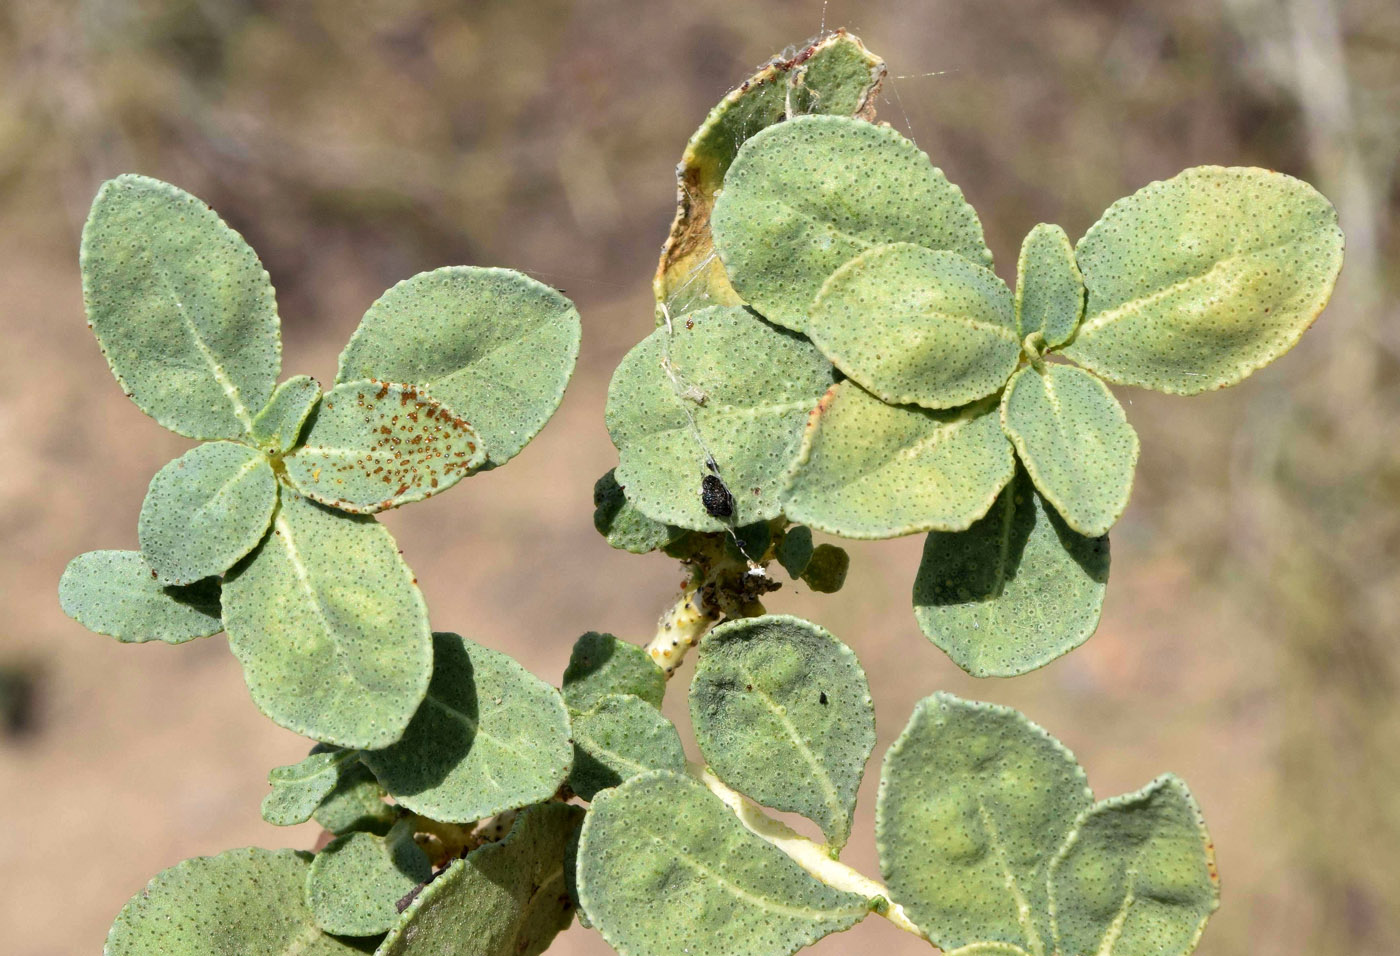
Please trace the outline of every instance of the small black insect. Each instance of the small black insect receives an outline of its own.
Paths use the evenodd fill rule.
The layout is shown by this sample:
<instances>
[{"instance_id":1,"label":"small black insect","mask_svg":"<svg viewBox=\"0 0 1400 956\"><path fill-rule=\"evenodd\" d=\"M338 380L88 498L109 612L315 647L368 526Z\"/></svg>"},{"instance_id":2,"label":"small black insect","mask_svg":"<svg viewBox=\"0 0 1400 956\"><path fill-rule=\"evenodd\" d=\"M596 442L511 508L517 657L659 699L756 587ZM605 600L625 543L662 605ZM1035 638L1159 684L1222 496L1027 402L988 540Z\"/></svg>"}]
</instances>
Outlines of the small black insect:
<instances>
[{"instance_id":1,"label":"small black insect","mask_svg":"<svg viewBox=\"0 0 1400 956\"><path fill-rule=\"evenodd\" d=\"M718 518L727 518L733 515L734 507L734 498L724 483L717 475L710 474L703 477L700 495L702 503L706 511L710 516Z\"/></svg>"},{"instance_id":2,"label":"small black insect","mask_svg":"<svg viewBox=\"0 0 1400 956\"><path fill-rule=\"evenodd\" d=\"M828 699L827 695L824 691L819 694L819 700L820 704L824 705L828 705Z\"/></svg>"}]
</instances>

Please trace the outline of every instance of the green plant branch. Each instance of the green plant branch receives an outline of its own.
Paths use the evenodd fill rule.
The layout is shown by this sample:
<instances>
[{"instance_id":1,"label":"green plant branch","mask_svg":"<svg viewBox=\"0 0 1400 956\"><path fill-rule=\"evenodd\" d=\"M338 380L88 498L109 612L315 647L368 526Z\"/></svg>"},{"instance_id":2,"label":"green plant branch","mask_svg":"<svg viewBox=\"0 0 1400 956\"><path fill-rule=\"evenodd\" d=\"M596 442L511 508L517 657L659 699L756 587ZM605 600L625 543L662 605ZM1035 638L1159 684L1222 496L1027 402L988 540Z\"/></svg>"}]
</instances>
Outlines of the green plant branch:
<instances>
[{"instance_id":1,"label":"green plant branch","mask_svg":"<svg viewBox=\"0 0 1400 956\"><path fill-rule=\"evenodd\" d=\"M886 887L833 857L829 847L802 836L783 823L770 817L754 802L726 785L706 767L688 762L687 771L719 798L749 831L780 850L816 879L833 888L858 894L878 903L872 908L897 927L921 938L928 938L908 917L902 906L893 902Z\"/></svg>"}]
</instances>

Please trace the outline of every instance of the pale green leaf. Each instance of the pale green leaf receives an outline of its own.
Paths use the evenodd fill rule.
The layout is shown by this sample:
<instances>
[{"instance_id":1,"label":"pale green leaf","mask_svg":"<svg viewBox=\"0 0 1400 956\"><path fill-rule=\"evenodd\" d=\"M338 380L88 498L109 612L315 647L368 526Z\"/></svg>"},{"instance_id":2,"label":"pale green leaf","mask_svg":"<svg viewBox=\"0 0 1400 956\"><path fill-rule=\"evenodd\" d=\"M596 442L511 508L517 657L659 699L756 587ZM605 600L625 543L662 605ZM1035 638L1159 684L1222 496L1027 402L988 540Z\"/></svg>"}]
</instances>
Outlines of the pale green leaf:
<instances>
[{"instance_id":1,"label":"pale green leaf","mask_svg":"<svg viewBox=\"0 0 1400 956\"><path fill-rule=\"evenodd\" d=\"M599 791L616 786L625 780L650 770L684 771L686 760L680 737L674 725L650 703L632 695L614 695L602 698L591 710L573 717L574 760L569 779L570 788L584 800L592 800Z\"/></svg>"},{"instance_id":2,"label":"pale green leaf","mask_svg":"<svg viewBox=\"0 0 1400 956\"><path fill-rule=\"evenodd\" d=\"M873 110L871 101L885 74L884 62L869 52L857 38L840 32L821 38L791 60L773 60L728 95L713 109L692 137L677 168L678 208L653 285L657 299L674 317L708 305L736 305L741 303L715 253L710 233L710 219L718 189L740 146L757 131L794 115L813 113L868 116Z\"/></svg>"},{"instance_id":3,"label":"pale green leaf","mask_svg":"<svg viewBox=\"0 0 1400 956\"><path fill-rule=\"evenodd\" d=\"M1041 223L1032 228L1023 242L1019 256L1015 307L1016 329L1023 339L1039 331L1044 347L1057 348L1071 339L1083 314L1085 294L1084 283L1069 238L1060 226Z\"/></svg>"},{"instance_id":4,"label":"pale green leaf","mask_svg":"<svg viewBox=\"0 0 1400 956\"><path fill-rule=\"evenodd\" d=\"M367 766L358 761L344 765L337 783L316 809L312 817L321 827L337 835L358 829L384 835L400 815L393 806L385 802L387 794Z\"/></svg>"},{"instance_id":5,"label":"pale green leaf","mask_svg":"<svg viewBox=\"0 0 1400 956\"><path fill-rule=\"evenodd\" d=\"M187 860L160 873L122 908L108 935L103 956L340 956L359 951L353 944L322 933L302 899L310 855L291 851L248 848Z\"/></svg>"},{"instance_id":6,"label":"pale green leaf","mask_svg":"<svg viewBox=\"0 0 1400 956\"><path fill-rule=\"evenodd\" d=\"M220 441L200 445L164 466L152 479L138 518L138 537L143 557L165 584L189 584L224 572L255 548L266 535L278 500L278 486L271 464L261 451L231 442Z\"/></svg>"},{"instance_id":7,"label":"pale green leaf","mask_svg":"<svg viewBox=\"0 0 1400 956\"><path fill-rule=\"evenodd\" d=\"M357 765L358 751L318 746L305 758L296 764L273 768L268 775L268 782L272 789L264 798L261 805L261 815L265 821L278 826L289 826L307 822L340 782L348 766Z\"/></svg>"},{"instance_id":8,"label":"pale green leaf","mask_svg":"<svg viewBox=\"0 0 1400 956\"><path fill-rule=\"evenodd\" d=\"M795 525L784 532L776 551L776 558L789 576L795 579L800 578L812 557L814 550L811 530L804 525Z\"/></svg>"},{"instance_id":9,"label":"pale green leaf","mask_svg":"<svg viewBox=\"0 0 1400 956\"><path fill-rule=\"evenodd\" d=\"M537 679L507 655L480 646L452 633L436 633L433 640L434 658L432 682L421 707L399 742L387 748L365 753L362 758L399 804L440 822L469 823L552 796L566 777L571 761L568 715L558 691Z\"/></svg>"},{"instance_id":10,"label":"pale green leaf","mask_svg":"<svg viewBox=\"0 0 1400 956\"><path fill-rule=\"evenodd\" d=\"M666 547L686 533L683 529L657 522L644 515L626 500L624 489L617 483L614 470L610 470L595 482L593 496L595 509L593 519L595 528L613 547L639 555Z\"/></svg>"},{"instance_id":11,"label":"pale green leaf","mask_svg":"<svg viewBox=\"0 0 1400 956\"><path fill-rule=\"evenodd\" d=\"M985 516L965 532L929 534L912 593L915 615L923 632L964 670L976 677L1007 677L1023 674L1046 664L1083 643L1097 628L1109 572L1109 542L1107 536L1088 538L1070 529L1053 509L1047 507L1022 469Z\"/></svg>"},{"instance_id":12,"label":"pale green leaf","mask_svg":"<svg viewBox=\"0 0 1400 956\"><path fill-rule=\"evenodd\" d=\"M875 829L882 870L893 898L936 945L947 950L977 942L1002 941L1038 954L1048 952L1049 928L1045 883L1048 867L1078 815L1092 800L1083 771L1062 744L1014 710L939 693L920 701L908 726L884 757Z\"/></svg>"},{"instance_id":13,"label":"pale green leaf","mask_svg":"<svg viewBox=\"0 0 1400 956\"><path fill-rule=\"evenodd\" d=\"M432 670L432 647L423 597L387 530L372 518L333 512L285 490L271 532L251 557L229 573L224 586L224 622L231 648L239 660L258 709L281 726L317 740L351 748L381 747L398 740L424 696Z\"/></svg>"},{"instance_id":14,"label":"pale green leaf","mask_svg":"<svg viewBox=\"0 0 1400 956\"><path fill-rule=\"evenodd\" d=\"M615 479L625 488L628 500L653 520L699 531L718 531L772 518L779 514L783 475L797 453L808 414L834 380L834 369L809 342L738 307L712 307L693 313L670 329L657 329L628 353L615 372L609 388L606 415L608 429L621 457ZM731 518L708 514L701 500L701 486L709 470L707 450L735 501Z\"/></svg>"},{"instance_id":15,"label":"pale green leaf","mask_svg":"<svg viewBox=\"0 0 1400 956\"><path fill-rule=\"evenodd\" d=\"M106 182L97 195L82 234L81 260L84 295L90 324L119 383L138 406L160 424L186 437L205 439L240 437L250 430L254 417L272 395L280 363L281 343L273 288L255 252L202 201L175 187L143 176L125 175Z\"/></svg>"},{"instance_id":16,"label":"pale green leaf","mask_svg":"<svg viewBox=\"0 0 1400 956\"><path fill-rule=\"evenodd\" d=\"M250 430L250 437L261 447L270 452L283 454L297 444L306 421L316 407L321 395L320 386L316 379L306 375L298 375L280 383L267 404L257 415Z\"/></svg>"},{"instance_id":17,"label":"pale green leaf","mask_svg":"<svg viewBox=\"0 0 1400 956\"><path fill-rule=\"evenodd\" d=\"M1205 166L1187 170L1170 179L1150 185L1115 203L1080 241L1075 251L1087 290L1086 318L1065 354L1111 381L1189 395L1235 384L1289 350L1326 305L1343 260L1343 238L1333 206L1308 183L1264 169Z\"/></svg>"},{"instance_id":18,"label":"pale green leaf","mask_svg":"<svg viewBox=\"0 0 1400 956\"><path fill-rule=\"evenodd\" d=\"M978 218L958 187L951 184L916 145L892 128L838 116L803 116L769 127L746 141L728 171L711 220L714 241L734 288L767 319L802 332L813 302L825 279L846 262L873 246L903 242L953 252L983 266L992 265Z\"/></svg>"},{"instance_id":19,"label":"pale green leaf","mask_svg":"<svg viewBox=\"0 0 1400 956\"><path fill-rule=\"evenodd\" d=\"M304 496L350 513L370 514L418 501L447 489L486 463L487 453L473 427L447 407L410 386L380 382L363 381L340 384L324 395L301 445L284 459L287 476Z\"/></svg>"},{"instance_id":20,"label":"pale green leaf","mask_svg":"<svg viewBox=\"0 0 1400 956\"><path fill-rule=\"evenodd\" d=\"M1089 372L1065 364L1043 363L1040 367L1026 366L1014 376L1001 397L1001 422L1037 488L1076 532L1093 537L1105 535L1127 507L1139 451L1139 440L1117 399L1101 380Z\"/></svg>"},{"instance_id":21,"label":"pale green leaf","mask_svg":"<svg viewBox=\"0 0 1400 956\"><path fill-rule=\"evenodd\" d=\"M207 580L183 587L164 586L138 551L91 551L76 557L67 565L59 584L59 599L64 612L88 629L126 643L141 643L153 640L176 644L218 633L222 628L219 580Z\"/></svg>"},{"instance_id":22,"label":"pale green leaf","mask_svg":"<svg viewBox=\"0 0 1400 956\"><path fill-rule=\"evenodd\" d=\"M376 952L377 956L538 956L571 921L574 907L567 886L566 870L574 868L570 847L584 812L580 807L559 803L530 806L521 812L505 840L483 846L448 866L412 901Z\"/></svg>"},{"instance_id":23,"label":"pale green leaf","mask_svg":"<svg viewBox=\"0 0 1400 956\"><path fill-rule=\"evenodd\" d=\"M1184 956L1193 951L1220 896L1213 847L1198 807L1184 782L1168 773L1138 792L1100 802L1083 815L1050 868L1050 891L1058 953L1092 953L1101 956Z\"/></svg>"},{"instance_id":24,"label":"pale green leaf","mask_svg":"<svg viewBox=\"0 0 1400 956\"><path fill-rule=\"evenodd\" d=\"M398 903L432 878L432 864L415 842L412 820L406 818L394 826L385 837L358 831L337 837L317 854L310 868L305 885L306 902L318 925L327 932L350 936L369 936L388 932L399 920Z\"/></svg>"},{"instance_id":25,"label":"pale green leaf","mask_svg":"<svg viewBox=\"0 0 1400 956\"><path fill-rule=\"evenodd\" d=\"M833 932L843 931L863 919L870 907L867 898L820 884L782 851L749 832L715 795L689 778L667 771L652 771L599 794L585 820L579 846L578 889L580 906L610 945L623 956L786 956Z\"/></svg>"},{"instance_id":26,"label":"pale green leaf","mask_svg":"<svg viewBox=\"0 0 1400 956\"><path fill-rule=\"evenodd\" d=\"M702 640L690 693L690 708L696 739L709 766L726 783L759 802L780 810L799 813L817 823L833 847L842 847L849 836L858 787L875 741L875 719L866 676L852 651L822 627L784 614L734 620L715 629Z\"/></svg>"},{"instance_id":27,"label":"pale green leaf","mask_svg":"<svg viewBox=\"0 0 1400 956\"><path fill-rule=\"evenodd\" d=\"M658 709L661 705L666 686L666 674L642 647L605 633L587 632L576 641L562 679L562 695L569 708L575 712L589 710L607 696L615 694L635 695Z\"/></svg>"},{"instance_id":28,"label":"pale green leaf","mask_svg":"<svg viewBox=\"0 0 1400 956\"><path fill-rule=\"evenodd\" d=\"M480 437L495 467L515 456L543 427L558 406L577 359L581 328L577 310L562 293L509 269L456 266L422 273L391 287L367 312L341 356L336 383L370 379L407 383L420 388L468 422Z\"/></svg>"},{"instance_id":29,"label":"pale green leaf","mask_svg":"<svg viewBox=\"0 0 1400 956\"><path fill-rule=\"evenodd\" d=\"M799 455L792 467L783 506L788 517L829 533L856 539L890 538L930 530L962 530L984 515L1014 472L1014 454L1000 427L995 402L990 399L961 409L938 412L915 407L887 405L849 380L832 387L808 421Z\"/></svg>"},{"instance_id":30,"label":"pale green leaf","mask_svg":"<svg viewBox=\"0 0 1400 956\"><path fill-rule=\"evenodd\" d=\"M850 259L827 278L813 302L805 331L822 352L848 376L889 404L915 404L934 409L953 408L998 392L1018 365L1022 339L1016 332L1011 292L994 272L955 253L900 243L876 246Z\"/></svg>"},{"instance_id":31,"label":"pale green leaf","mask_svg":"<svg viewBox=\"0 0 1400 956\"><path fill-rule=\"evenodd\" d=\"M816 546L800 578L814 591L822 593L836 593L844 584L849 568L850 561L848 553L840 547L829 543L823 543Z\"/></svg>"}]
</instances>

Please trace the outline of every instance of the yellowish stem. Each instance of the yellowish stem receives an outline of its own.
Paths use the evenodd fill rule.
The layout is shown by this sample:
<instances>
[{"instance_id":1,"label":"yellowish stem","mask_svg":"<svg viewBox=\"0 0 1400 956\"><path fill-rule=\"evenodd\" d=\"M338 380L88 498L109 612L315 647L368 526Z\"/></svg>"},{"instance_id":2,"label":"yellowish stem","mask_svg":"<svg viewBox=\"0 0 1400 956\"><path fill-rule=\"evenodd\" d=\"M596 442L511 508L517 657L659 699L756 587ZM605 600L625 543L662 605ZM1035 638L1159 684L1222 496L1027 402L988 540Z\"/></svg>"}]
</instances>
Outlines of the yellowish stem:
<instances>
[{"instance_id":1,"label":"yellowish stem","mask_svg":"<svg viewBox=\"0 0 1400 956\"><path fill-rule=\"evenodd\" d=\"M656 634L646 648L647 653L664 671L669 679L681 662L684 656L714 624L714 619L702 609L697 587L690 585L684 591L675 604L665 612L658 623Z\"/></svg>"}]
</instances>

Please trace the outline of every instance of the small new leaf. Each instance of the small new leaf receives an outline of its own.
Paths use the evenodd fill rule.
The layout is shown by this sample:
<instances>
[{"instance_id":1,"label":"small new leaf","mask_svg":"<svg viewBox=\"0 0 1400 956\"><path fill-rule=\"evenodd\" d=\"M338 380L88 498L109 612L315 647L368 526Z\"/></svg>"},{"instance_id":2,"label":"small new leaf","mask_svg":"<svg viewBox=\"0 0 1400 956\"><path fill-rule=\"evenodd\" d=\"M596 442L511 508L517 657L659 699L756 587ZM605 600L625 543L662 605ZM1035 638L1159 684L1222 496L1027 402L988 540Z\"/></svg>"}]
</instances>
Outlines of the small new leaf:
<instances>
[{"instance_id":1,"label":"small new leaf","mask_svg":"<svg viewBox=\"0 0 1400 956\"><path fill-rule=\"evenodd\" d=\"M1002 395L1001 422L1037 488L1076 532L1093 537L1105 535L1126 509L1139 450L1138 438L1116 398L1102 381L1089 372L1064 364L1044 363L1039 367L1027 366L1015 374Z\"/></svg>"},{"instance_id":2,"label":"small new leaf","mask_svg":"<svg viewBox=\"0 0 1400 956\"><path fill-rule=\"evenodd\" d=\"M840 590L845 583L850 563L849 554L841 547L828 543L823 543L816 546L801 578L814 591L822 593L834 593Z\"/></svg>"},{"instance_id":3,"label":"small new leaf","mask_svg":"<svg viewBox=\"0 0 1400 956\"><path fill-rule=\"evenodd\" d=\"M324 396L302 444L284 459L287 476L304 496L344 511L361 514L375 513L423 499L451 487L485 463L488 454L473 427L447 407L410 386L380 382L363 381L338 385Z\"/></svg>"},{"instance_id":4,"label":"small new leaf","mask_svg":"<svg viewBox=\"0 0 1400 956\"><path fill-rule=\"evenodd\" d=\"M285 490L271 532L255 552L229 574L224 583L224 622L231 648L243 666L245 678L258 708L279 725L317 740L351 748L381 747L399 739L422 699L432 672L432 647L423 597L389 533L372 518L334 512Z\"/></svg>"},{"instance_id":5,"label":"small new leaf","mask_svg":"<svg viewBox=\"0 0 1400 956\"><path fill-rule=\"evenodd\" d=\"M562 692L565 702L572 711L581 712L592 708L609 695L619 694L635 696L660 709L666 686L666 675L643 648L605 633L587 632L576 641L562 679Z\"/></svg>"},{"instance_id":6,"label":"small new leaf","mask_svg":"<svg viewBox=\"0 0 1400 956\"><path fill-rule=\"evenodd\" d=\"M532 675L507 655L480 646L453 633L438 633L433 635L433 674L426 698L399 742L385 749L366 752L362 758L398 803L418 813L443 822L468 823L551 797L566 778L572 757L567 711L558 691Z\"/></svg>"},{"instance_id":7,"label":"small new leaf","mask_svg":"<svg viewBox=\"0 0 1400 956\"><path fill-rule=\"evenodd\" d=\"M711 223L715 244L735 289L767 319L801 332L823 282L840 266L873 246L904 242L958 254L983 267L992 265L978 218L958 187L952 185L917 146L893 129L860 120L834 116L800 116L765 129L746 141L726 174Z\"/></svg>"},{"instance_id":8,"label":"small new leaf","mask_svg":"<svg viewBox=\"0 0 1400 956\"><path fill-rule=\"evenodd\" d=\"M223 629L220 605L220 581L212 579L181 587L163 585L139 552L110 550L88 552L73 559L63 573L59 586L60 603L65 613L91 631L113 637L125 643L141 643L153 640L176 644L218 633Z\"/></svg>"},{"instance_id":9,"label":"small new leaf","mask_svg":"<svg viewBox=\"0 0 1400 956\"><path fill-rule=\"evenodd\" d=\"M1015 677L1042 666L1082 644L1097 628L1109 572L1108 536L1089 538L1074 531L1041 499L1024 470L1020 470L985 517L964 532L929 534L912 593L915 612L921 630L961 668L976 677Z\"/></svg>"},{"instance_id":10,"label":"small new leaf","mask_svg":"<svg viewBox=\"0 0 1400 956\"><path fill-rule=\"evenodd\" d=\"M1021 339L1038 332L1046 348L1059 348L1072 338L1083 313L1085 296L1084 281L1076 262L1073 247L1063 229L1058 226L1040 223L1026 235L1019 255L1015 307L1016 329Z\"/></svg>"},{"instance_id":11,"label":"small new leaf","mask_svg":"<svg viewBox=\"0 0 1400 956\"><path fill-rule=\"evenodd\" d=\"M261 815L265 821L278 826L290 826L308 821L341 781L349 766L354 766L358 758L358 751L319 747L297 764L273 768L268 775L268 782L272 789L264 798L261 805Z\"/></svg>"},{"instance_id":12,"label":"small new leaf","mask_svg":"<svg viewBox=\"0 0 1400 956\"><path fill-rule=\"evenodd\" d=\"M254 417L272 395L280 363L281 343L274 293L267 274L250 246L203 202L174 186L141 176L124 175L103 184L96 197L83 232L80 260L88 319L116 379L140 409L173 432L195 439L238 438L250 432Z\"/></svg>"},{"instance_id":13,"label":"small new leaf","mask_svg":"<svg viewBox=\"0 0 1400 956\"><path fill-rule=\"evenodd\" d=\"M406 383L443 403L473 427L487 450L491 466L499 466L515 456L544 426L558 406L577 359L581 329L578 312L562 293L512 270L496 268L449 267L419 274L394 286L370 307L341 355L336 384L370 379Z\"/></svg>"},{"instance_id":14,"label":"small new leaf","mask_svg":"<svg viewBox=\"0 0 1400 956\"><path fill-rule=\"evenodd\" d=\"M349 936L369 936L387 932L399 921L398 902L432 878L432 866L427 856L415 843L412 821L406 818L394 826L385 837L358 831L337 837L316 855L308 873L305 888L307 904L319 926L326 932Z\"/></svg>"},{"instance_id":15,"label":"small new leaf","mask_svg":"<svg viewBox=\"0 0 1400 956\"><path fill-rule=\"evenodd\" d=\"M232 442L220 441L200 445L164 466L152 479L138 518L138 538L144 559L166 584L182 585L221 574L254 549L265 536L278 501L278 485L270 462L260 451Z\"/></svg>"},{"instance_id":16,"label":"small new leaf","mask_svg":"<svg viewBox=\"0 0 1400 956\"><path fill-rule=\"evenodd\" d=\"M578 891L580 905L610 945L620 953L653 956L787 956L831 933L843 931L861 920L870 909L866 897L828 887L805 872L783 852L748 831L714 794L689 778L667 771L652 771L599 794L585 819L578 852Z\"/></svg>"},{"instance_id":17,"label":"small new leaf","mask_svg":"<svg viewBox=\"0 0 1400 956\"><path fill-rule=\"evenodd\" d=\"M268 403L256 416L249 435L264 450L277 454L284 453L297 444L306 421L316 407L321 395L319 383L311 376L297 375L279 384Z\"/></svg>"},{"instance_id":18,"label":"small new leaf","mask_svg":"<svg viewBox=\"0 0 1400 956\"><path fill-rule=\"evenodd\" d=\"M802 814L817 823L833 847L842 847L848 838L859 783L875 741L874 711L865 674L851 650L827 631L805 620L783 614L737 620L720 626L703 639L690 692L690 709L697 742L710 767L723 781L769 807Z\"/></svg>"}]
</instances>

